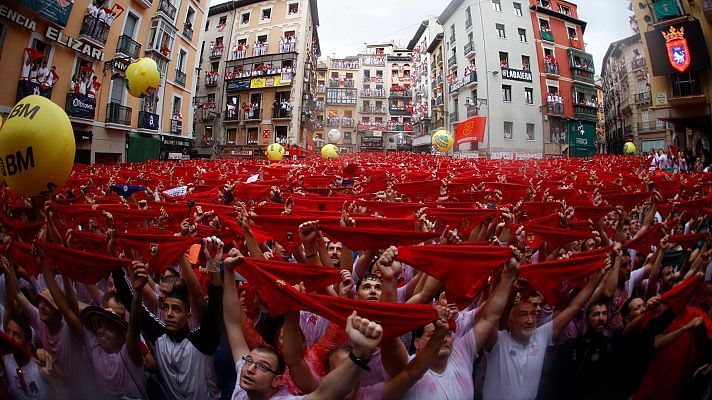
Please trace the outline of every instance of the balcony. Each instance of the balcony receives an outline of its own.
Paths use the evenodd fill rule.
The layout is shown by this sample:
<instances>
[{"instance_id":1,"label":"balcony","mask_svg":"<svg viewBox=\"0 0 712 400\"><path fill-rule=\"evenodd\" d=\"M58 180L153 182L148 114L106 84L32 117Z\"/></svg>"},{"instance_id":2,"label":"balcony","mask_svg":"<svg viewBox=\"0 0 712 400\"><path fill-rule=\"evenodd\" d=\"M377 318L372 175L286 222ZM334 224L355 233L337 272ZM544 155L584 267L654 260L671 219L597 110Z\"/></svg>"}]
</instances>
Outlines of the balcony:
<instances>
[{"instance_id":1,"label":"balcony","mask_svg":"<svg viewBox=\"0 0 712 400\"><path fill-rule=\"evenodd\" d=\"M360 110L361 113L370 114L386 114L386 110L384 106L379 107L373 106L363 106Z\"/></svg>"},{"instance_id":2,"label":"balcony","mask_svg":"<svg viewBox=\"0 0 712 400\"><path fill-rule=\"evenodd\" d=\"M391 104L389 107L389 114L394 115L411 115L413 111L413 108L411 104L400 106Z\"/></svg>"},{"instance_id":3,"label":"balcony","mask_svg":"<svg viewBox=\"0 0 712 400\"><path fill-rule=\"evenodd\" d=\"M383 55L364 55L362 58L362 65L381 67L385 66L386 61L386 57Z\"/></svg>"},{"instance_id":4,"label":"balcony","mask_svg":"<svg viewBox=\"0 0 712 400\"><path fill-rule=\"evenodd\" d=\"M139 113L138 128L152 130L157 131L159 127L159 123L160 119L159 115L145 111L140 111Z\"/></svg>"},{"instance_id":5,"label":"balcony","mask_svg":"<svg viewBox=\"0 0 712 400\"><path fill-rule=\"evenodd\" d=\"M165 14L165 15L170 21L174 21L176 16L177 8L168 0L161 0L159 6L158 11L161 13Z\"/></svg>"},{"instance_id":6,"label":"balcony","mask_svg":"<svg viewBox=\"0 0 712 400\"><path fill-rule=\"evenodd\" d=\"M177 68L175 71L175 77L174 82L179 85L185 87L186 75L183 71L178 70Z\"/></svg>"},{"instance_id":7,"label":"balcony","mask_svg":"<svg viewBox=\"0 0 712 400\"><path fill-rule=\"evenodd\" d=\"M464 76L463 81L464 86L471 86L477 83L477 72L475 71L471 71Z\"/></svg>"},{"instance_id":8,"label":"balcony","mask_svg":"<svg viewBox=\"0 0 712 400\"><path fill-rule=\"evenodd\" d=\"M188 22L187 21L184 25L182 32L184 37L189 41L192 41L193 31L192 26L193 25Z\"/></svg>"},{"instance_id":9,"label":"balcony","mask_svg":"<svg viewBox=\"0 0 712 400\"><path fill-rule=\"evenodd\" d=\"M654 121L645 121L637 123L637 127L638 133L648 133L657 131L661 131L665 129L665 122L658 120Z\"/></svg>"},{"instance_id":10,"label":"balcony","mask_svg":"<svg viewBox=\"0 0 712 400\"><path fill-rule=\"evenodd\" d=\"M471 41L464 45L464 53L466 58L470 59L475 56L475 47L474 43Z\"/></svg>"},{"instance_id":11,"label":"balcony","mask_svg":"<svg viewBox=\"0 0 712 400\"><path fill-rule=\"evenodd\" d=\"M569 39L570 47L581 50L583 49L583 46L581 42L578 38L579 37L570 37Z\"/></svg>"},{"instance_id":12,"label":"balcony","mask_svg":"<svg viewBox=\"0 0 712 400\"><path fill-rule=\"evenodd\" d=\"M354 70L359 70L359 60L341 59L332 59L330 66L331 69Z\"/></svg>"},{"instance_id":13,"label":"balcony","mask_svg":"<svg viewBox=\"0 0 712 400\"><path fill-rule=\"evenodd\" d=\"M205 86L208 87L216 87L218 84L219 79L219 75L217 70L213 70L211 71L207 71L205 74Z\"/></svg>"},{"instance_id":14,"label":"balcony","mask_svg":"<svg viewBox=\"0 0 712 400\"><path fill-rule=\"evenodd\" d=\"M85 15L83 21L80 31L80 38L84 38L87 39L93 43L98 44L102 49L105 45L109 34L110 26L104 22L100 21L99 18L91 15Z\"/></svg>"},{"instance_id":15,"label":"balcony","mask_svg":"<svg viewBox=\"0 0 712 400\"><path fill-rule=\"evenodd\" d=\"M453 70L457 68L457 64L456 55L452 55L448 60L448 66L450 70Z\"/></svg>"},{"instance_id":16,"label":"balcony","mask_svg":"<svg viewBox=\"0 0 712 400\"><path fill-rule=\"evenodd\" d=\"M262 119L261 114L261 110L258 106L258 108L253 109L247 113L245 120L248 121L259 121Z\"/></svg>"},{"instance_id":17,"label":"balcony","mask_svg":"<svg viewBox=\"0 0 712 400\"><path fill-rule=\"evenodd\" d=\"M388 128L387 124L380 122L362 122L357 124L357 130L360 131L386 131L389 129Z\"/></svg>"},{"instance_id":18,"label":"balcony","mask_svg":"<svg viewBox=\"0 0 712 400\"><path fill-rule=\"evenodd\" d=\"M598 107L593 107L585 105L574 105L574 113L576 118L584 120L593 121L598 121Z\"/></svg>"},{"instance_id":19,"label":"balcony","mask_svg":"<svg viewBox=\"0 0 712 400\"><path fill-rule=\"evenodd\" d=\"M107 104L106 116L105 121L107 123L130 126L131 122L131 118L132 108L124 106L120 104L111 102Z\"/></svg>"},{"instance_id":20,"label":"balcony","mask_svg":"<svg viewBox=\"0 0 712 400\"><path fill-rule=\"evenodd\" d=\"M331 117L325 119L324 123L326 127L338 127L340 126L341 120L339 117Z\"/></svg>"},{"instance_id":21,"label":"balcony","mask_svg":"<svg viewBox=\"0 0 712 400\"><path fill-rule=\"evenodd\" d=\"M319 94L324 94L325 92L325 86L322 84L321 84L317 86L316 92Z\"/></svg>"},{"instance_id":22,"label":"balcony","mask_svg":"<svg viewBox=\"0 0 712 400\"><path fill-rule=\"evenodd\" d=\"M451 124L455 123L459 121L459 118L458 113L451 113L449 117L449 121Z\"/></svg>"},{"instance_id":23,"label":"balcony","mask_svg":"<svg viewBox=\"0 0 712 400\"><path fill-rule=\"evenodd\" d=\"M273 110L272 117L273 115L273 119L291 119L292 117L292 112L293 111L282 108L278 109L280 110Z\"/></svg>"},{"instance_id":24,"label":"balcony","mask_svg":"<svg viewBox=\"0 0 712 400\"><path fill-rule=\"evenodd\" d=\"M237 106L232 105L228 105L225 112L224 117L224 121L235 122L240 120L241 111L239 110Z\"/></svg>"},{"instance_id":25,"label":"balcony","mask_svg":"<svg viewBox=\"0 0 712 400\"><path fill-rule=\"evenodd\" d=\"M553 42L555 41L553 32L551 30L547 28L541 27L541 39L544 40L548 41Z\"/></svg>"},{"instance_id":26,"label":"balcony","mask_svg":"<svg viewBox=\"0 0 712 400\"><path fill-rule=\"evenodd\" d=\"M137 42L130 37L126 35L121 35L118 40L116 52L118 54L123 54L134 59L138 58L140 53L141 48L141 44Z\"/></svg>"},{"instance_id":27,"label":"balcony","mask_svg":"<svg viewBox=\"0 0 712 400\"><path fill-rule=\"evenodd\" d=\"M391 89L390 93L390 97L393 98L412 98L412 90L397 90Z\"/></svg>"},{"instance_id":28,"label":"balcony","mask_svg":"<svg viewBox=\"0 0 712 400\"><path fill-rule=\"evenodd\" d=\"M647 62L645 58L641 56L642 57L634 58L632 62L632 67L633 71L635 71L639 69L645 69L647 66Z\"/></svg>"},{"instance_id":29,"label":"balcony","mask_svg":"<svg viewBox=\"0 0 712 400\"><path fill-rule=\"evenodd\" d=\"M594 82L594 74L591 72L584 69L580 69L575 67L572 67L572 76L574 81L579 81L593 84Z\"/></svg>"},{"instance_id":30,"label":"balcony","mask_svg":"<svg viewBox=\"0 0 712 400\"><path fill-rule=\"evenodd\" d=\"M341 122L341 126L344 127L353 127L355 126L355 122L353 118L349 117L342 117Z\"/></svg>"},{"instance_id":31,"label":"balcony","mask_svg":"<svg viewBox=\"0 0 712 400\"><path fill-rule=\"evenodd\" d=\"M651 92L645 92L641 93L636 93L634 97L635 97L635 100L636 104L644 103L648 103L651 102Z\"/></svg>"},{"instance_id":32,"label":"balcony","mask_svg":"<svg viewBox=\"0 0 712 400\"><path fill-rule=\"evenodd\" d=\"M479 109L474 105L466 105L467 110L467 114L466 114L468 118L475 116L477 116L479 112Z\"/></svg>"},{"instance_id":33,"label":"balcony","mask_svg":"<svg viewBox=\"0 0 712 400\"><path fill-rule=\"evenodd\" d=\"M224 47L222 44L218 44L213 47L210 51L209 58L212 59L221 58L223 55L224 51Z\"/></svg>"},{"instance_id":34,"label":"balcony","mask_svg":"<svg viewBox=\"0 0 712 400\"><path fill-rule=\"evenodd\" d=\"M559 102L552 101L548 101L547 104L547 114L552 115L559 116L563 116L564 114L564 107L563 103Z\"/></svg>"},{"instance_id":35,"label":"balcony","mask_svg":"<svg viewBox=\"0 0 712 400\"><path fill-rule=\"evenodd\" d=\"M554 61L545 61L544 65L545 73L552 76L557 77L560 75L559 64Z\"/></svg>"},{"instance_id":36,"label":"balcony","mask_svg":"<svg viewBox=\"0 0 712 400\"><path fill-rule=\"evenodd\" d=\"M384 98L386 97L386 93L385 89L363 89L359 92L361 97L370 98Z\"/></svg>"},{"instance_id":37,"label":"balcony","mask_svg":"<svg viewBox=\"0 0 712 400\"><path fill-rule=\"evenodd\" d=\"M180 135L182 131L182 121L177 119L171 119L170 122L170 133Z\"/></svg>"},{"instance_id":38,"label":"balcony","mask_svg":"<svg viewBox=\"0 0 712 400\"><path fill-rule=\"evenodd\" d=\"M215 112L215 105L213 102L212 104L209 108L207 104L203 106L202 113L202 120L205 121L212 121L220 114Z\"/></svg>"},{"instance_id":39,"label":"balcony","mask_svg":"<svg viewBox=\"0 0 712 400\"><path fill-rule=\"evenodd\" d=\"M442 65L443 61L442 53L441 55L440 53L437 57L437 61L438 65Z\"/></svg>"},{"instance_id":40,"label":"balcony","mask_svg":"<svg viewBox=\"0 0 712 400\"><path fill-rule=\"evenodd\" d=\"M67 93L65 106L65 110L68 116L93 120L95 116L96 100L80 94L71 93Z\"/></svg>"}]
</instances>

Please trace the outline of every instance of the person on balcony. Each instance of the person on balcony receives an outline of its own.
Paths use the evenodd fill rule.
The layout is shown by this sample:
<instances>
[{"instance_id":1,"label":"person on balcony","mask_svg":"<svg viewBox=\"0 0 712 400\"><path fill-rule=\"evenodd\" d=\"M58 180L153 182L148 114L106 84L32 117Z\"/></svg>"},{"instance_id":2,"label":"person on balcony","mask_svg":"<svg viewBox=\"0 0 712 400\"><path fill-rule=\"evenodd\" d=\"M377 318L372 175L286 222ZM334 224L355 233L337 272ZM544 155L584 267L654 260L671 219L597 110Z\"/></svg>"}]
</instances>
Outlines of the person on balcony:
<instances>
[{"instance_id":1,"label":"person on balcony","mask_svg":"<svg viewBox=\"0 0 712 400\"><path fill-rule=\"evenodd\" d=\"M37 83L41 85L44 90L46 83L49 78L50 72L48 68L47 67L47 62L45 61L46 62L42 62L38 71L37 79Z\"/></svg>"},{"instance_id":2,"label":"person on balcony","mask_svg":"<svg viewBox=\"0 0 712 400\"><path fill-rule=\"evenodd\" d=\"M92 99L96 98L96 94L100 87L101 87L101 82L100 84L97 80L97 76L93 76L92 78L92 82L88 85L88 91L87 93L88 97L92 98Z\"/></svg>"},{"instance_id":3,"label":"person on balcony","mask_svg":"<svg viewBox=\"0 0 712 400\"><path fill-rule=\"evenodd\" d=\"M98 11L91 37L96 39L101 37L100 34L103 30L103 26L106 20L107 12L106 8L100 7Z\"/></svg>"},{"instance_id":4,"label":"person on balcony","mask_svg":"<svg viewBox=\"0 0 712 400\"><path fill-rule=\"evenodd\" d=\"M296 39L294 35L290 35L288 39L288 52L292 52L295 51Z\"/></svg>"}]
</instances>

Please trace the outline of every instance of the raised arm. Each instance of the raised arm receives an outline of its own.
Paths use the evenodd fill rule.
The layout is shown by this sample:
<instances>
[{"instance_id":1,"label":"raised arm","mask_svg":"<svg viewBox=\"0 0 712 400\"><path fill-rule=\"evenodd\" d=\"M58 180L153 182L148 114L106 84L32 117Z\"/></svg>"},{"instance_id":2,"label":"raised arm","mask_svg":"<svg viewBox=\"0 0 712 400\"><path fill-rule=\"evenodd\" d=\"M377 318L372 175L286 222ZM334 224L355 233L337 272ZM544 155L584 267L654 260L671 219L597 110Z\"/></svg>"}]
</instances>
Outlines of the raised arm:
<instances>
[{"instance_id":1,"label":"raised arm","mask_svg":"<svg viewBox=\"0 0 712 400\"><path fill-rule=\"evenodd\" d=\"M224 261L224 272L226 276L223 293L223 317L226 331L233 358L236 362L248 354L250 351L245 340L241 325L244 314L241 307L240 299L238 295L236 286L233 278L236 265L244 259L236 248L230 250L228 257Z\"/></svg>"},{"instance_id":2,"label":"raised arm","mask_svg":"<svg viewBox=\"0 0 712 400\"><path fill-rule=\"evenodd\" d=\"M702 325L703 321L702 317L696 317L690 321L685 325L675 330L668 333L663 333L656 336L654 340L654 346L656 350L666 346L673 342L685 333L689 331L693 330Z\"/></svg>"},{"instance_id":3,"label":"raised arm","mask_svg":"<svg viewBox=\"0 0 712 400\"><path fill-rule=\"evenodd\" d=\"M473 327L475 335L478 352L484 346L488 351L492 349L496 343L498 338L498 327L500 319L508 303L512 287L517 277L521 255L517 250L514 250L514 256L507 262L506 268L503 272L500 281L490 296L478 312L477 321Z\"/></svg>"},{"instance_id":4,"label":"raised arm","mask_svg":"<svg viewBox=\"0 0 712 400\"><path fill-rule=\"evenodd\" d=\"M304 250L307 263L318 265L325 265L322 264L318 241L319 237L319 220L315 221L310 221L303 223L299 226L299 234Z\"/></svg>"},{"instance_id":5,"label":"raised arm","mask_svg":"<svg viewBox=\"0 0 712 400\"><path fill-rule=\"evenodd\" d=\"M131 312L129 318L129 323L126 338L126 345L127 351L131 359L136 366L142 366L144 361L143 355L141 351L140 333L141 325L141 312L139 311L142 307L141 300L141 295L142 289L148 281L148 275L143 264L134 261L133 268L134 273L133 286L134 290L132 304L132 310L138 310L135 312Z\"/></svg>"},{"instance_id":6,"label":"raised arm","mask_svg":"<svg viewBox=\"0 0 712 400\"><path fill-rule=\"evenodd\" d=\"M358 258L355 263L355 277L357 281L364 277L368 272L371 262L376 254L377 250L365 250Z\"/></svg>"},{"instance_id":7,"label":"raised arm","mask_svg":"<svg viewBox=\"0 0 712 400\"><path fill-rule=\"evenodd\" d=\"M603 277L610 267L611 262L609 257L606 257L604 267L595 273L594 274L585 286L574 298L564 310L554 317L552 329L552 337L557 337L561 331L573 317L577 315L586 304Z\"/></svg>"},{"instance_id":8,"label":"raised arm","mask_svg":"<svg viewBox=\"0 0 712 400\"><path fill-rule=\"evenodd\" d=\"M218 238L213 236L203 240L203 248L206 260L206 266L209 278L208 289L208 300L204 315L200 323L200 328L192 333L191 341L196 348L204 354L208 355L212 355L219 344L222 327L221 313L222 299L222 280L221 276L220 265L222 258L224 243Z\"/></svg>"},{"instance_id":9,"label":"raised arm","mask_svg":"<svg viewBox=\"0 0 712 400\"><path fill-rule=\"evenodd\" d=\"M84 328L78 315L75 313L73 308L65 296L61 291L54 278L51 268L47 263L40 249L37 254L36 261L40 264L41 272L51 295L58 307L61 313L69 327L72 334L77 341L84 341Z\"/></svg>"},{"instance_id":10,"label":"raised arm","mask_svg":"<svg viewBox=\"0 0 712 400\"><path fill-rule=\"evenodd\" d=\"M285 362L289 368L290 374L295 384L304 393L311 393L319 386L319 380L311 371L304 356L305 343L299 325L299 311L293 311L286 314L283 326L283 346L282 351Z\"/></svg>"},{"instance_id":11,"label":"raised arm","mask_svg":"<svg viewBox=\"0 0 712 400\"><path fill-rule=\"evenodd\" d=\"M197 321L201 320L205 311L205 303L200 282L188 258L187 254L183 253L179 258L179 260L181 271L181 279L185 282L188 289L191 312Z\"/></svg>"},{"instance_id":12,"label":"raised arm","mask_svg":"<svg viewBox=\"0 0 712 400\"><path fill-rule=\"evenodd\" d=\"M245 243L250 257L260 259L264 259L264 255L251 229L251 225L252 223L248 216L247 212L244 207L241 207L239 214L239 222L244 234Z\"/></svg>"}]
</instances>

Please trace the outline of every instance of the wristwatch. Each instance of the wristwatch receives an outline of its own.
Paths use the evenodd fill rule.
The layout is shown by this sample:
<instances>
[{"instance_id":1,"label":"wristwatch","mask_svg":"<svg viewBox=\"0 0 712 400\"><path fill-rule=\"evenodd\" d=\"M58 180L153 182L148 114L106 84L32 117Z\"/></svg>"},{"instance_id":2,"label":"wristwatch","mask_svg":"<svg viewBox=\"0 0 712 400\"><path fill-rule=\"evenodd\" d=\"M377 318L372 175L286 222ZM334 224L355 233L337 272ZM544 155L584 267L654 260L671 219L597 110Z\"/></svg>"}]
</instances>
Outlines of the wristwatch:
<instances>
[{"instance_id":1,"label":"wristwatch","mask_svg":"<svg viewBox=\"0 0 712 400\"><path fill-rule=\"evenodd\" d=\"M370 359L365 359L356 357L352 350L350 353L349 351L349 357L352 362L360 368L370 373L371 369L368 365L368 362L370 362Z\"/></svg>"}]
</instances>

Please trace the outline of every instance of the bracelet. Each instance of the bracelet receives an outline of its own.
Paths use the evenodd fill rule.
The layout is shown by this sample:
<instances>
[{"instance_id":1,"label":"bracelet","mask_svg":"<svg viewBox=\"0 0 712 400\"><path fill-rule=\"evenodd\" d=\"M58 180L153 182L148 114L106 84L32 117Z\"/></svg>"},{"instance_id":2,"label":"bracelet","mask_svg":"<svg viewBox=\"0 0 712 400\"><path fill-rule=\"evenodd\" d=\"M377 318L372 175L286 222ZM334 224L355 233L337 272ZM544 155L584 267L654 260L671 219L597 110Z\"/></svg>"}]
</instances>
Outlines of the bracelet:
<instances>
[{"instance_id":1,"label":"bracelet","mask_svg":"<svg viewBox=\"0 0 712 400\"><path fill-rule=\"evenodd\" d=\"M362 369L370 373L371 369L368 365L368 361L369 363L370 359L365 359L357 358L352 351L350 352L349 353L349 357L352 362L357 366Z\"/></svg>"},{"instance_id":2,"label":"bracelet","mask_svg":"<svg viewBox=\"0 0 712 400\"><path fill-rule=\"evenodd\" d=\"M316 253L315 253L311 255L305 255L305 258L312 258L318 256L318 252Z\"/></svg>"}]
</instances>

